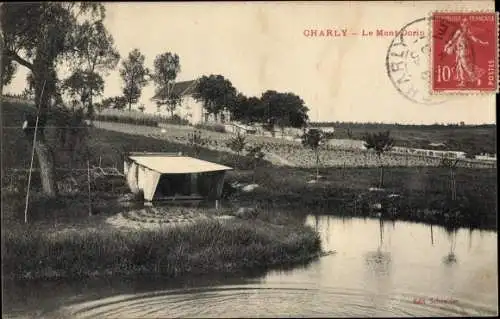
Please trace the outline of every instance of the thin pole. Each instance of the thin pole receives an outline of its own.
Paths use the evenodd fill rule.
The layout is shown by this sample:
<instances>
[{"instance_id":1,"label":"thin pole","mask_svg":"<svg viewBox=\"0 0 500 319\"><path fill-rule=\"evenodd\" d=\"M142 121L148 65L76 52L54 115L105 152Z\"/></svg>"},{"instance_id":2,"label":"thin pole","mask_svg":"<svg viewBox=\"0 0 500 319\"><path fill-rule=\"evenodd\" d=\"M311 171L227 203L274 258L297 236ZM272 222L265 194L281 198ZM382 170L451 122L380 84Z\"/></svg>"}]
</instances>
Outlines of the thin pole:
<instances>
[{"instance_id":1,"label":"thin pole","mask_svg":"<svg viewBox=\"0 0 500 319\"><path fill-rule=\"evenodd\" d=\"M89 210L89 216L92 216L92 212L91 197L91 190L90 173L90 164L88 159L87 162L87 167L88 185L88 192Z\"/></svg>"},{"instance_id":2,"label":"thin pole","mask_svg":"<svg viewBox=\"0 0 500 319\"><path fill-rule=\"evenodd\" d=\"M28 216L27 216L29 200L30 186L32 173L34 157L36 140L37 135L37 131L39 120L39 115L40 111L41 101L40 102L37 110L37 114L34 133L32 150L30 166L29 174L28 179L27 192L26 196L25 209L24 220L25 224L28 223ZM40 96L40 100L43 95L46 82L45 80L44 82Z\"/></svg>"}]
</instances>

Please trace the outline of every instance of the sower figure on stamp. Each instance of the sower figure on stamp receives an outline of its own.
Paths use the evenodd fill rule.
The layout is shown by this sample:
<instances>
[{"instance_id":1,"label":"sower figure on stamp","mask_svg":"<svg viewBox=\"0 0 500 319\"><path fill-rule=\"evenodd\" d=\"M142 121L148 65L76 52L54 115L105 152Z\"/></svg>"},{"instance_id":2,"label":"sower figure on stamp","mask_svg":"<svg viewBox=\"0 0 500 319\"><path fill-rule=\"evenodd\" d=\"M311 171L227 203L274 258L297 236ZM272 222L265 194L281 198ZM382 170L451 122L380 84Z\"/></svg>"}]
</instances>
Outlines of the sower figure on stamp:
<instances>
[{"instance_id":1,"label":"sower figure on stamp","mask_svg":"<svg viewBox=\"0 0 500 319\"><path fill-rule=\"evenodd\" d=\"M487 45L488 43L477 38L473 35L469 27L468 19L463 19L460 24L460 28L456 31L450 40L445 44L444 51L449 54L455 53L456 59L456 80L461 82L457 86L465 86L465 82L472 82L476 81L479 86L481 83L480 78L485 71L474 64L473 59L472 44L470 41L483 45Z\"/></svg>"}]
</instances>

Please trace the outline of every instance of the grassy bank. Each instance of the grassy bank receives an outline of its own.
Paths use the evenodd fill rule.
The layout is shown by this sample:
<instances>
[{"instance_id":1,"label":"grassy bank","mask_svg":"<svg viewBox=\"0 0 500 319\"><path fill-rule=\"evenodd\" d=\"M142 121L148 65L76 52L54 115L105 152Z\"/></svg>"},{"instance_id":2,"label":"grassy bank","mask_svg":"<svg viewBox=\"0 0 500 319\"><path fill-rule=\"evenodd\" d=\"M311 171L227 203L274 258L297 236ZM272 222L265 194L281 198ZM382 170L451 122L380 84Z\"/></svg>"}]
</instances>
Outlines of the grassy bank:
<instances>
[{"instance_id":1,"label":"grassy bank","mask_svg":"<svg viewBox=\"0 0 500 319\"><path fill-rule=\"evenodd\" d=\"M209 220L178 228L167 228L159 230L123 232L119 230L97 229L89 229L55 233L39 229L21 228L2 232L3 277L32 279L36 278L65 277L75 278L79 277L142 274L156 274L173 277L187 274L194 275L210 273L228 273L253 269L261 269L310 261L320 251L320 241L318 235L310 229L298 226L294 227L281 227L261 221L251 221L240 220L222 223L216 220Z\"/></svg>"},{"instance_id":2,"label":"grassy bank","mask_svg":"<svg viewBox=\"0 0 500 319\"><path fill-rule=\"evenodd\" d=\"M238 193L233 199L243 204L258 203L267 209L281 209L294 210L299 214L304 212L345 216L373 216L377 213L370 209L370 204L381 203L389 209L397 211L396 215L390 217L396 219L431 223L447 226L497 229L497 173L495 169L457 168L455 174L457 193L457 199L451 201L449 183L449 170L438 167L392 167L385 169L384 193L369 192L369 188L377 185L380 171L376 168L332 168L319 170L323 178L317 183L308 184L315 176L314 169L284 168L258 168L255 176L256 182L262 186L251 193ZM250 171L236 171L230 177L230 181L251 182L254 173ZM383 195L395 194L401 195L390 201Z\"/></svg>"}]
</instances>

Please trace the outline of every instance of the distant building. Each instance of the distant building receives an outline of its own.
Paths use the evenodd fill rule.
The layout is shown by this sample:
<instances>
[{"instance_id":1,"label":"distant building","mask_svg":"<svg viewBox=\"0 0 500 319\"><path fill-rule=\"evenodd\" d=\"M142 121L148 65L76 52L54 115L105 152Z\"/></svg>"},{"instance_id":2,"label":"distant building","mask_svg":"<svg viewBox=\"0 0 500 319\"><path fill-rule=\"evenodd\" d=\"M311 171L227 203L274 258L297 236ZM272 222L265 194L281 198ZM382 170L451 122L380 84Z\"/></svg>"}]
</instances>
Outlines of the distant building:
<instances>
[{"instance_id":1,"label":"distant building","mask_svg":"<svg viewBox=\"0 0 500 319\"><path fill-rule=\"evenodd\" d=\"M228 110L223 111L217 117L213 114L208 114L204 108L202 103L195 100L193 96L198 80L193 80L189 81L176 82L173 88L173 94L179 95L181 99L181 103L177 108L174 113L180 117L189 121L190 124L209 123L220 123L222 124L230 122L230 114ZM157 101L159 95L156 95L150 100ZM162 111L162 114L166 112L164 105Z\"/></svg>"},{"instance_id":2,"label":"distant building","mask_svg":"<svg viewBox=\"0 0 500 319\"><path fill-rule=\"evenodd\" d=\"M482 153L484 154L476 155L475 158L476 160L487 161L497 161L497 157L496 154L492 154Z\"/></svg>"},{"instance_id":3,"label":"distant building","mask_svg":"<svg viewBox=\"0 0 500 319\"><path fill-rule=\"evenodd\" d=\"M231 122L231 123L224 124L225 130L227 132L237 134L256 134L258 130L254 127L235 122Z\"/></svg>"},{"instance_id":4,"label":"distant building","mask_svg":"<svg viewBox=\"0 0 500 319\"><path fill-rule=\"evenodd\" d=\"M466 153L461 151L436 150L422 149L402 147L395 146L391 150L392 152L401 154L405 154L421 156L438 157L455 158L459 159L459 158L463 159L466 158Z\"/></svg>"}]
</instances>

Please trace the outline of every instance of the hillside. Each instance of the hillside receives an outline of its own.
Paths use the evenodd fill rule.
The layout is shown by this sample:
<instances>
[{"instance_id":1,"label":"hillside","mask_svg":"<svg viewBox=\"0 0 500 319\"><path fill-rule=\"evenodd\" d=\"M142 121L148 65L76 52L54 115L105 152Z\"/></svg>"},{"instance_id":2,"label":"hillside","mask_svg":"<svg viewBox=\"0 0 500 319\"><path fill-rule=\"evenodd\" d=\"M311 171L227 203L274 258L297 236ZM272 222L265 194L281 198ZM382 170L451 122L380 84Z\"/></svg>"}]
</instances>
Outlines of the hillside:
<instances>
[{"instance_id":1,"label":"hillside","mask_svg":"<svg viewBox=\"0 0 500 319\"><path fill-rule=\"evenodd\" d=\"M61 145L52 122L50 121L46 130L47 139L52 146L55 154L57 173L63 175L71 169L76 171L83 170L81 174L86 174L87 163L84 154L90 153L90 166L99 164L103 167L116 167L120 170L122 169L124 156L127 152L139 152L143 151L162 152L182 152L191 156L193 151L190 146L158 139L145 137L137 135L110 131L97 128L89 128L87 138L88 149L76 148L72 151L67 145ZM31 144L22 131L22 124L24 120L24 114L37 111L31 106L18 101L14 102L4 102L1 107L2 117L2 171L15 172L19 178L26 178L30 163L32 149ZM236 168L251 165L244 159L237 159L232 154L214 151L207 149L202 149L199 157L205 160L218 162ZM13 174L3 174L3 184ZM35 157L34 168L37 169L37 161ZM264 161L263 165L269 165Z\"/></svg>"},{"instance_id":2,"label":"hillside","mask_svg":"<svg viewBox=\"0 0 500 319\"><path fill-rule=\"evenodd\" d=\"M345 138L362 139L365 133L370 133L390 130L395 142L396 146L400 146L416 148L431 149L430 143L445 144L438 149L461 151L474 154L485 153L496 154L496 125L466 125L462 126L454 125L405 125L373 123L340 123L314 123L314 126L335 127L335 138L341 139Z\"/></svg>"}]
</instances>

